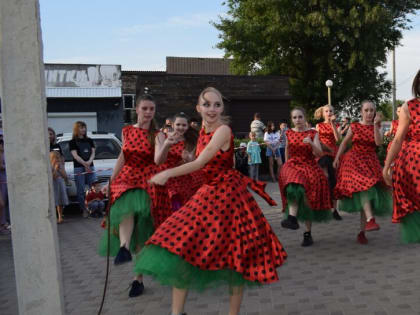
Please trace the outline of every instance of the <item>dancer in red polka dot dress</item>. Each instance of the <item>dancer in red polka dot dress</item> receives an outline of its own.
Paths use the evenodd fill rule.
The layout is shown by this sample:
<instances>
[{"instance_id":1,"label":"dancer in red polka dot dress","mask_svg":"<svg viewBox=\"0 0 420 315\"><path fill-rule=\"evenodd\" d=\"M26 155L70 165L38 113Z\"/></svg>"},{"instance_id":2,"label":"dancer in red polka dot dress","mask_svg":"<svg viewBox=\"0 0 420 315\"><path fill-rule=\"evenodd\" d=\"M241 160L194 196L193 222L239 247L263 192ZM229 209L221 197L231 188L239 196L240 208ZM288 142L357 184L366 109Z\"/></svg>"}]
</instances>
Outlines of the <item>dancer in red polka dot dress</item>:
<instances>
[{"instance_id":1,"label":"dancer in red polka dot dress","mask_svg":"<svg viewBox=\"0 0 420 315\"><path fill-rule=\"evenodd\" d=\"M398 125L399 120L397 119L392 121L390 130L385 133L384 135L391 138L390 142L388 144L387 148L387 152L389 152L392 142L392 141L395 136L397 131ZM399 117L401 110L401 106L400 104L397 108L396 115L397 113L397 117Z\"/></svg>"},{"instance_id":2,"label":"dancer in red polka dot dress","mask_svg":"<svg viewBox=\"0 0 420 315\"><path fill-rule=\"evenodd\" d=\"M198 157L193 161L157 174L151 180L154 184L163 185L171 178L187 174L202 169L206 175L206 182L188 202L164 222L155 232L137 258L135 271L150 274L163 284L173 286L172 315L178 315L183 313L188 288L200 290L224 284L230 284L230 315L238 315L243 293L243 286L271 283L278 280L276 268L282 265L287 255L248 188L255 191L272 205L276 204L264 191L265 183L254 181L233 169L234 144L231 130L224 122L223 112L224 108L222 97L219 91L213 88L206 88L199 96L197 110L203 118L203 128L200 132L197 148Z\"/></svg>"},{"instance_id":3,"label":"dancer in red polka dot dress","mask_svg":"<svg viewBox=\"0 0 420 315\"><path fill-rule=\"evenodd\" d=\"M397 223L401 223L401 238L404 243L420 243L420 72L419 70L413 82L412 90L415 98L405 103L402 107L399 118L398 129L387 156L383 172L385 181L393 186L393 213L392 222ZM395 164L393 168L392 181L390 172L391 166L395 159Z\"/></svg>"},{"instance_id":4,"label":"dancer in red polka dot dress","mask_svg":"<svg viewBox=\"0 0 420 315\"><path fill-rule=\"evenodd\" d=\"M340 200L339 204L340 210L348 212L361 212L361 225L357 240L360 244L367 244L368 241L364 231L372 231L379 230L379 226L376 222L374 216L386 215L391 212L391 195L382 178L382 168L375 151L377 145L383 144L383 138L380 131L381 121L381 114L376 112L376 107L371 101L363 101L361 109L361 114L362 118L361 122L352 123L345 137L340 146L334 162L334 168L338 168L337 175L337 184L334 190L334 194L336 199ZM350 141L352 142L352 148L340 158Z\"/></svg>"},{"instance_id":5,"label":"dancer in red polka dot dress","mask_svg":"<svg viewBox=\"0 0 420 315\"><path fill-rule=\"evenodd\" d=\"M304 109L299 108L295 108L291 113L292 122L295 127L286 131L286 162L281 169L279 179L279 186L283 202L283 206L287 214L287 218L281 223L284 228L295 229L299 228L298 220L305 222L306 228L303 239L302 246L309 246L313 244L311 232L312 221L326 221L331 218L331 214L330 210L332 206L327 178L322 170L316 161L316 156L322 156L322 151L317 131L306 127L306 121Z\"/></svg>"},{"instance_id":6,"label":"dancer in red polka dot dress","mask_svg":"<svg viewBox=\"0 0 420 315\"><path fill-rule=\"evenodd\" d=\"M197 130L189 126L188 118L184 113L176 114L173 120L174 130L167 137L161 132L156 136L155 159L155 163L159 165L163 164L162 169L172 168L187 162L194 160L198 134ZM201 171L197 171L192 173L170 179L166 185L172 204L172 210L175 211L187 202L204 183L205 179L205 174Z\"/></svg>"},{"instance_id":7,"label":"dancer in red polka dot dress","mask_svg":"<svg viewBox=\"0 0 420 315\"><path fill-rule=\"evenodd\" d=\"M110 198L111 207L109 215L111 234L110 244L105 232L100 245L100 254L105 256L109 245L111 256L115 256L114 264L119 265L128 262L132 259L131 253L137 253L154 231L153 223L162 221L172 213L169 198L163 187L152 186L148 184L148 180L160 170L154 163L154 142L157 131L153 120L155 112L155 102L150 95L140 96L136 103L137 123L123 128L122 135L123 147L111 177ZM141 274L137 274L132 284L129 296L133 297L142 294L144 288Z\"/></svg>"},{"instance_id":8,"label":"dancer in red polka dot dress","mask_svg":"<svg viewBox=\"0 0 420 315\"><path fill-rule=\"evenodd\" d=\"M331 199L333 200L333 217L337 220L343 220L337 209L337 201L333 197L333 190L336 184L336 175L335 170L333 167L333 162L338 150L337 142L341 140L341 134L339 131L339 125L335 121L334 108L328 104L317 109L314 114L314 118L317 120L323 118L325 122L318 123L316 126L323 151L322 157L318 159L318 163L321 167L328 178L331 195Z\"/></svg>"}]
</instances>

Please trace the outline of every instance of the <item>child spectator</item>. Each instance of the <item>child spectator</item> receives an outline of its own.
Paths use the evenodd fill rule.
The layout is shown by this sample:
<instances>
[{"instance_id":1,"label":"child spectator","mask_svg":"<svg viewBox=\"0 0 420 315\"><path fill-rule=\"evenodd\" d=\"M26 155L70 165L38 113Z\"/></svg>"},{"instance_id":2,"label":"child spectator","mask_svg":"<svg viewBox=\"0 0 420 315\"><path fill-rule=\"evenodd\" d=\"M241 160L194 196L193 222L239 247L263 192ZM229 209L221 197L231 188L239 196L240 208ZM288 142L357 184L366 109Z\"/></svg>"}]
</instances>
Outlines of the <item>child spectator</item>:
<instances>
[{"instance_id":1,"label":"child spectator","mask_svg":"<svg viewBox=\"0 0 420 315\"><path fill-rule=\"evenodd\" d=\"M259 180L259 164L261 164L261 149L258 142L256 141L257 137L255 132L250 132L249 136L250 140L247 145L248 162L249 166L249 172L251 179L258 180Z\"/></svg>"},{"instance_id":2,"label":"child spectator","mask_svg":"<svg viewBox=\"0 0 420 315\"><path fill-rule=\"evenodd\" d=\"M247 145L247 144L243 142L241 143L240 144L239 148L235 153L235 169L247 176L248 176L248 155L246 151Z\"/></svg>"},{"instance_id":3,"label":"child spectator","mask_svg":"<svg viewBox=\"0 0 420 315\"><path fill-rule=\"evenodd\" d=\"M53 183L55 202L56 209L58 216L57 223L59 224L63 222L63 208L69 204L69 202L66 190L66 183L68 180L67 175L64 168L63 160L61 154L57 151L50 151L50 159L52 170Z\"/></svg>"},{"instance_id":4,"label":"child spectator","mask_svg":"<svg viewBox=\"0 0 420 315\"><path fill-rule=\"evenodd\" d=\"M101 186L99 181L95 181L92 185L91 187L86 194L85 203L86 201L86 207L88 210L90 216L92 217L96 217L98 218L103 216L104 214L105 207L105 203L104 199L106 198L104 194L101 190Z\"/></svg>"}]
</instances>

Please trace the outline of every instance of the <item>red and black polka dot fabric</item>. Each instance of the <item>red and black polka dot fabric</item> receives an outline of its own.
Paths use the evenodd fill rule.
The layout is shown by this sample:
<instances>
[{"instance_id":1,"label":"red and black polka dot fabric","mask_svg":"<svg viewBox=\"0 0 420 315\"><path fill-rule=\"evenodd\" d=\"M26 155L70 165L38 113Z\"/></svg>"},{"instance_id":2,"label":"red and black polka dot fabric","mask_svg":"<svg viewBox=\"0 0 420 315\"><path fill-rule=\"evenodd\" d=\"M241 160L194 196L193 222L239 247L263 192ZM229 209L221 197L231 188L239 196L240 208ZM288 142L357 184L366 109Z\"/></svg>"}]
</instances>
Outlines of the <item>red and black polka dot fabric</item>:
<instances>
[{"instance_id":1,"label":"red and black polka dot fabric","mask_svg":"<svg viewBox=\"0 0 420 315\"><path fill-rule=\"evenodd\" d=\"M324 155L331 155L334 159L338 151L338 147L336 144L336 140L334 134L333 128L330 123L318 123L317 126L318 127L319 139L324 145L331 149L331 151L324 151ZM336 128L340 127L338 126L340 125L336 124Z\"/></svg>"},{"instance_id":2,"label":"red and black polka dot fabric","mask_svg":"<svg viewBox=\"0 0 420 315\"><path fill-rule=\"evenodd\" d=\"M154 148L147 138L148 134L148 130L131 126L125 126L122 131L124 144L123 144L124 164L118 175L111 184L111 193L110 200L111 204L125 192L129 190L138 188L146 190L152 202L151 214L154 222L155 228L168 217L172 213L170 201L165 187L149 184L147 181L161 169L154 164ZM162 195L158 198L156 197Z\"/></svg>"},{"instance_id":3,"label":"red and black polka dot fabric","mask_svg":"<svg viewBox=\"0 0 420 315\"><path fill-rule=\"evenodd\" d=\"M183 206L196 192L205 182L205 176L201 170L189 174L172 178L168 181L166 185L169 195L170 199L178 201ZM185 146L185 141L181 141L173 145L172 145L168 153L166 162L162 165L163 169L172 168L182 164L183 161L182 156Z\"/></svg>"},{"instance_id":4,"label":"red and black polka dot fabric","mask_svg":"<svg viewBox=\"0 0 420 315\"><path fill-rule=\"evenodd\" d=\"M313 129L301 132L290 129L286 132L287 142L288 159L281 169L279 179L279 186L284 207L287 203L286 194L286 188L288 184L293 183L304 186L308 204L312 210L328 210L332 208L332 203L329 190L327 177L317 163L311 146L303 142L303 139L309 136L313 140L317 132Z\"/></svg>"},{"instance_id":5,"label":"red and black polka dot fabric","mask_svg":"<svg viewBox=\"0 0 420 315\"><path fill-rule=\"evenodd\" d=\"M334 190L334 195L336 199L351 198L354 193L368 190L376 184L380 182L383 183L382 168L376 153L376 146L374 136L374 125L366 125L356 122L351 124L351 130L353 134L352 142L352 146L350 150L344 154L340 161L339 167L337 173L337 184Z\"/></svg>"},{"instance_id":6,"label":"red and black polka dot fabric","mask_svg":"<svg viewBox=\"0 0 420 315\"><path fill-rule=\"evenodd\" d=\"M408 107L411 119L408 132L404 141L402 149L395 162L393 176L393 190L394 208L392 221L396 223L400 222L403 217L415 211L420 211L420 99L413 99L408 102Z\"/></svg>"},{"instance_id":7,"label":"red and black polka dot fabric","mask_svg":"<svg viewBox=\"0 0 420 315\"><path fill-rule=\"evenodd\" d=\"M392 128L391 135L390 137L393 139L395 137L397 129L398 129L398 126L399 120L393 120L391 124ZM388 152L391 146L392 142L391 140L388 144L387 148L387 152Z\"/></svg>"},{"instance_id":8,"label":"red and black polka dot fabric","mask_svg":"<svg viewBox=\"0 0 420 315\"><path fill-rule=\"evenodd\" d=\"M155 232L146 244L158 245L179 256L189 263L203 270L211 270L230 269L242 274L245 280L268 283L278 280L276 269L283 263L287 256L281 244L275 235L254 198L247 188L249 186L272 204L275 203L263 191L265 185L260 182L256 182L233 169L233 135L230 148L224 152L220 150L205 166L203 170L206 175L206 182L188 202L164 222ZM203 129L200 133L197 149L198 155L209 142L214 133L206 134Z\"/></svg>"}]
</instances>

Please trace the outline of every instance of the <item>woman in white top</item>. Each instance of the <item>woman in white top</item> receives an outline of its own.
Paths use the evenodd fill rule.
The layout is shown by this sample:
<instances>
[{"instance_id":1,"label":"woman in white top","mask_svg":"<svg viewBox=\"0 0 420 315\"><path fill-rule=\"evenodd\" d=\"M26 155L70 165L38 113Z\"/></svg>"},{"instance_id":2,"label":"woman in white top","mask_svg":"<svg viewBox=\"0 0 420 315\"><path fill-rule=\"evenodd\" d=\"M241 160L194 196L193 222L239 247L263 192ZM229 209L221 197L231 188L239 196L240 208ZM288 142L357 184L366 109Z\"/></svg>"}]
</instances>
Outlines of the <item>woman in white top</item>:
<instances>
[{"instance_id":1,"label":"woman in white top","mask_svg":"<svg viewBox=\"0 0 420 315\"><path fill-rule=\"evenodd\" d=\"M280 150L280 135L276 128L274 122L270 121L267 125L267 130L264 135L264 141L267 146L266 155L269 160L269 167L271 178L274 183L279 176L274 176L274 172L273 168L274 160L275 159L277 163L277 173L279 173L282 162Z\"/></svg>"}]
</instances>

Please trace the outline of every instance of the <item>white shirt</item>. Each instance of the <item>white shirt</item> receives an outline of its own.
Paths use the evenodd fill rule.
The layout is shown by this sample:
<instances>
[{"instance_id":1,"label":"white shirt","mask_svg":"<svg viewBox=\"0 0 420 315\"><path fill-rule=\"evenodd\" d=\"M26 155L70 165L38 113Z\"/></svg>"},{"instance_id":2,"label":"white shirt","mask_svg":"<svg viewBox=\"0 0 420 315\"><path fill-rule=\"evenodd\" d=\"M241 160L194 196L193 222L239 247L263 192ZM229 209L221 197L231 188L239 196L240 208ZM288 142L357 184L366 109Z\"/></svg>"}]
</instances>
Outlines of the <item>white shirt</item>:
<instances>
[{"instance_id":1,"label":"white shirt","mask_svg":"<svg viewBox=\"0 0 420 315\"><path fill-rule=\"evenodd\" d=\"M280 134L277 132L270 133L266 132L265 131L264 137L264 141L270 144L274 151L275 150L278 148L279 148L280 142Z\"/></svg>"}]
</instances>

